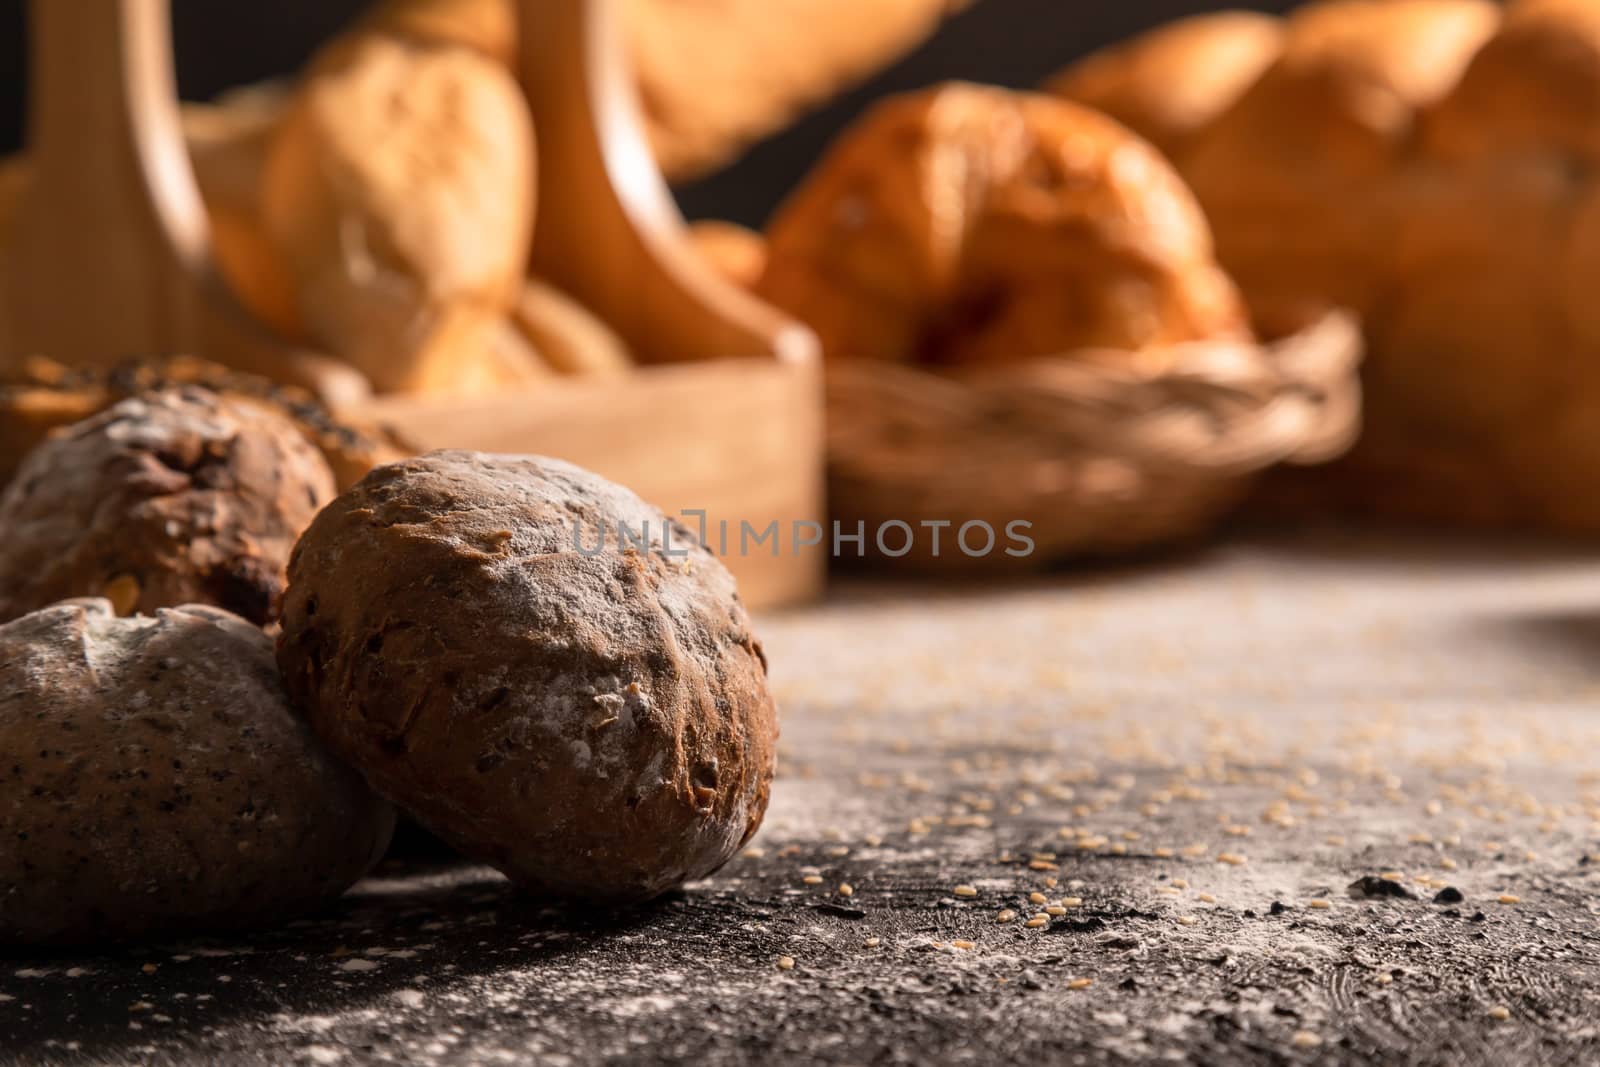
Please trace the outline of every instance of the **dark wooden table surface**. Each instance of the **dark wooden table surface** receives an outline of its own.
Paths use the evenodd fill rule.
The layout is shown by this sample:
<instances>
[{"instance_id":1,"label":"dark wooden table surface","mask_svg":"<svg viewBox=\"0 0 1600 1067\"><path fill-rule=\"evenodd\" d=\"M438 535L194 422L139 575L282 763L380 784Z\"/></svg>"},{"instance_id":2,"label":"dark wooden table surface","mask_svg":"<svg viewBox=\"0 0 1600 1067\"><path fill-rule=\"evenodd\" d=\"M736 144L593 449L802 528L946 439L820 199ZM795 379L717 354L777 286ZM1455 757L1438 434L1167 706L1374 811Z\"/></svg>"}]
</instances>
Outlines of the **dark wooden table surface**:
<instances>
[{"instance_id":1,"label":"dark wooden table surface","mask_svg":"<svg viewBox=\"0 0 1600 1067\"><path fill-rule=\"evenodd\" d=\"M413 863L364 882L338 909L253 938L162 945L111 954L0 960L0 1064L972 1063L1596 1063L1600 1049L1600 556L1550 546L1308 533L1244 540L1168 564L965 589L849 585L826 606L767 619L763 629L786 714L782 772L767 825L753 847L715 878L638 913L554 912L519 898L488 870Z\"/></svg>"}]
</instances>

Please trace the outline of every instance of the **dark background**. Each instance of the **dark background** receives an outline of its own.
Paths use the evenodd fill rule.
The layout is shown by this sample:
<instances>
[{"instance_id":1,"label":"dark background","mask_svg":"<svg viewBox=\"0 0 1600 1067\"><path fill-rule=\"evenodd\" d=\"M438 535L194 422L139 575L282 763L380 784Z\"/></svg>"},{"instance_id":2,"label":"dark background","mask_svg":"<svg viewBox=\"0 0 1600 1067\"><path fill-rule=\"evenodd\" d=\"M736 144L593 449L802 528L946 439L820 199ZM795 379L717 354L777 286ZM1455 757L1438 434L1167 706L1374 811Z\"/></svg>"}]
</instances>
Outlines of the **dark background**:
<instances>
[{"instance_id":1,"label":"dark background","mask_svg":"<svg viewBox=\"0 0 1600 1067\"><path fill-rule=\"evenodd\" d=\"M837 131L878 95L960 77L1016 87L1032 86L1073 59L1104 44L1181 15L1226 7L1281 11L1294 6L1293 0L1258 0L1230 3L1201 0L1145 0L1117 3L1076 0L981 0L913 54L822 110L753 149L733 167L676 191L690 217L722 217L758 226L785 191L799 179ZM364 6L364 0L281 0L271 4L242 0L173 0L180 91L188 99L206 99L223 89L295 69L316 46ZM0 0L0 151L11 152L21 143L25 65L22 0Z\"/></svg>"}]
</instances>

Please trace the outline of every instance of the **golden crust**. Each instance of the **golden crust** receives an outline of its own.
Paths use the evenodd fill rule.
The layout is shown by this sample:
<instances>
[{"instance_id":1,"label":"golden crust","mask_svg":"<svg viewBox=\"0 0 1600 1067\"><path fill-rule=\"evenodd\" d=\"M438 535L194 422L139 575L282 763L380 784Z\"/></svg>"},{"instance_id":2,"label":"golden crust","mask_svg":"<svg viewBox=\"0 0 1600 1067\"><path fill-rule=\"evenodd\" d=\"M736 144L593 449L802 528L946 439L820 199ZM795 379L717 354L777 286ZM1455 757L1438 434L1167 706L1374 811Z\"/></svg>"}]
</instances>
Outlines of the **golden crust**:
<instances>
[{"instance_id":1,"label":"golden crust","mask_svg":"<svg viewBox=\"0 0 1600 1067\"><path fill-rule=\"evenodd\" d=\"M1258 314L1268 319L1301 317L1308 307L1335 304L1366 311L1374 293L1374 250L1384 248L1398 209L1387 188L1409 152L1419 112L1448 92L1499 20L1497 8L1483 0L1337 0L1304 9L1289 21L1284 54L1229 111L1220 117L1185 157L1184 170L1211 219L1222 261L1238 280ZM1292 251L1286 252L1286 235L1294 235Z\"/></svg>"},{"instance_id":2,"label":"golden crust","mask_svg":"<svg viewBox=\"0 0 1600 1067\"><path fill-rule=\"evenodd\" d=\"M786 125L802 112L917 44L967 0L836 0L621 0L619 6L628 51L637 80L647 128L657 159L670 179L691 178L728 161L749 143Z\"/></svg>"},{"instance_id":3,"label":"golden crust","mask_svg":"<svg viewBox=\"0 0 1600 1067\"><path fill-rule=\"evenodd\" d=\"M734 223L717 220L701 220L689 225L690 239L699 255L722 277L743 289L754 289L765 270L768 258L766 240L761 234Z\"/></svg>"},{"instance_id":4,"label":"golden crust","mask_svg":"<svg viewBox=\"0 0 1600 1067\"><path fill-rule=\"evenodd\" d=\"M1500 31L1480 50L1454 90L1428 117L1425 126L1425 148L1435 158L1452 161L1562 154L1593 164L1600 161L1600 4L1590 0L1525 0L1510 7Z\"/></svg>"},{"instance_id":5,"label":"golden crust","mask_svg":"<svg viewBox=\"0 0 1600 1067\"><path fill-rule=\"evenodd\" d=\"M577 300L547 282L529 278L512 314L511 326L539 355L544 364L559 374L597 378L616 377L629 373L635 364L627 345L615 331Z\"/></svg>"},{"instance_id":6,"label":"golden crust","mask_svg":"<svg viewBox=\"0 0 1600 1067\"><path fill-rule=\"evenodd\" d=\"M367 375L379 390L425 389L440 381L471 381L474 375L457 367L451 336L473 317L496 320L518 293L532 238L534 169L531 119L519 89L504 68L463 48L419 46L384 36L364 36L337 45L305 82L272 147L262 193L265 224L295 279L299 307L311 335Z\"/></svg>"},{"instance_id":7,"label":"golden crust","mask_svg":"<svg viewBox=\"0 0 1600 1067\"><path fill-rule=\"evenodd\" d=\"M1198 135L1239 98L1280 55L1285 38L1282 19L1249 11L1223 11L1177 20L1081 60L1049 81L1047 91L1104 113L1129 127L1176 160Z\"/></svg>"},{"instance_id":8,"label":"golden crust","mask_svg":"<svg viewBox=\"0 0 1600 1067\"><path fill-rule=\"evenodd\" d=\"M509 65L514 61L517 44L517 15L511 0L385 0L372 8L358 23L357 32L385 34L429 45L448 45L469 48L498 63Z\"/></svg>"},{"instance_id":9,"label":"golden crust","mask_svg":"<svg viewBox=\"0 0 1600 1067\"><path fill-rule=\"evenodd\" d=\"M1057 98L954 84L885 101L842 138L799 191L781 208L769 230L769 262L757 292L816 329L828 357L954 364L1016 360L1097 347L1132 349L1198 339L1247 336L1245 316L1234 288L1212 260L1209 230L1186 186L1155 150L1109 119Z\"/></svg>"}]
</instances>

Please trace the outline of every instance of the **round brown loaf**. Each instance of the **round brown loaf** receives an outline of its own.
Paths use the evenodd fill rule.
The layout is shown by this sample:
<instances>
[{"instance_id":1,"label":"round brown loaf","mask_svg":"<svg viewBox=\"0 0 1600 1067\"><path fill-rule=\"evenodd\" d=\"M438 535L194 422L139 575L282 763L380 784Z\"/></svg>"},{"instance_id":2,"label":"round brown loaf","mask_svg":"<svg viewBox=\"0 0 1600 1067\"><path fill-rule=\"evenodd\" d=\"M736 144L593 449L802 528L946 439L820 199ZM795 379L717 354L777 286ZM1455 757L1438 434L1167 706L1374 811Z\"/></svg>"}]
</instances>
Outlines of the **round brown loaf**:
<instances>
[{"instance_id":1,"label":"round brown loaf","mask_svg":"<svg viewBox=\"0 0 1600 1067\"><path fill-rule=\"evenodd\" d=\"M1213 260L1209 228L1185 185L1158 152L1111 120L1061 99L955 83L882 103L838 142L798 192L780 209L769 230L768 263L757 292L817 330L829 359L855 358L957 365L1021 360L1089 348L1132 350L1199 339L1249 336L1238 293Z\"/></svg>"},{"instance_id":2,"label":"round brown loaf","mask_svg":"<svg viewBox=\"0 0 1600 1067\"><path fill-rule=\"evenodd\" d=\"M0 776L6 843L0 854L0 943L85 943L246 927L288 917L338 896L380 857L393 827L393 809L369 792L358 775L333 761L286 701L267 635L243 620L214 608L190 606L160 611L155 617L117 618L104 599L61 602L0 627L0 744L8 770Z\"/></svg>"},{"instance_id":3,"label":"round brown loaf","mask_svg":"<svg viewBox=\"0 0 1600 1067\"><path fill-rule=\"evenodd\" d=\"M336 490L327 462L285 416L243 398L223 398L199 387L182 387L131 398L59 432L27 456L0 501L0 528L7 550L0 554L0 619L10 619L72 596L107 596L121 615L194 602L222 606L262 625L275 620L284 582L284 569L295 539Z\"/></svg>"},{"instance_id":4,"label":"round brown loaf","mask_svg":"<svg viewBox=\"0 0 1600 1067\"><path fill-rule=\"evenodd\" d=\"M377 470L323 511L302 539L292 560L278 657L287 685L321 737L384 793L447 842L542 895L616 901L646 899L718 868L755 832L765 811L773 768L776 720L762 653L727 570L687 530L620 487L557 460L440 451ZM648 548L616 550L621 528L637 536L648 527ZM594 546L603 526L606 549L593 557L576 550Z\"/></svg>"},{"instance_id":5,"label":"round brown loaf","mask_svg":"<svg viewBox=\"0 0 1600 1067\"><path fill-rule=\"evenodd\" d=\"M1180 158L1192 141L1249 88L1282 51L1284 31L1279 18L1248 11L1222 11L1173 21L1124 43L1096 53L1073 65L1048 83L1048 91L1104 113L1126 125L1174 159Z\"/></svg>"}]
</instances>

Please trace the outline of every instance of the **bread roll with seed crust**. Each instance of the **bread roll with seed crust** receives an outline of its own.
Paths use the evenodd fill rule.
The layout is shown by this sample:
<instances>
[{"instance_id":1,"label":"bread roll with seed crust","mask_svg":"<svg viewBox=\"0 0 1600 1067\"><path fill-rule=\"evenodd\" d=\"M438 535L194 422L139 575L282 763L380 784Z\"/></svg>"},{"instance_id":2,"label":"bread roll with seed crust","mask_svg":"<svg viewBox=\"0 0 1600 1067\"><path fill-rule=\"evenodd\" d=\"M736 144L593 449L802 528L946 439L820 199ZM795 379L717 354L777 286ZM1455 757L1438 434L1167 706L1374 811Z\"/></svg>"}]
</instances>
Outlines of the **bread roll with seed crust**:
<instances>
[{"instance_id":1,"label":"bread roll with seed crust","mask_svg":"<svg viewBox=\"0 0 1600 1067\"><path fill-rule=\"evenodd\" d=\"M718 869L755 833L767 804L778 728L761 649L726 568L683 527L621 487L558 460L438 451L377 470L325 509L302 538L292 560L278 659L289 690L325 743L428 829L467 855L498 867L522 887L547 896L614 902L643 900ZM618 547L623 529L644 547Z\"/></svg>"},{"instance_id":2,"label":"bread roll with seed crust","mask_svg":"<svg viewBox=\"0 0 1600 1067\"><path fill-rule=\"evenodd\" d=\"M106 941L251 928L293 916L336 898L380 858L393 828L393 809L369 792L357 774L334 761L287 702L273 659L272 642L260 629L222 610L194 605L159 611L155 617L117 618L106 600L69 600L0 626L0 746L10 770L0 780L7 844L0 854L0 943L102 945Z\"/></svg>"},{"instance_id":3,"label":"bread roll with seed crust","mask_svg":"<svg viewBox=\"0 0 1600 1067\"><path fill-rule=\"evenodd\" d=\"M122 615L193 603L216 604L263 626L276 619L290 549L317 511L335 495L334 477L325 460L287 417L251 400L221 397L199 387L181 387L125 400L89 419L59 432L26 457L0 500L0 620L14 618L68 597L104 595Z\"/></svg>"}]
</instances>

